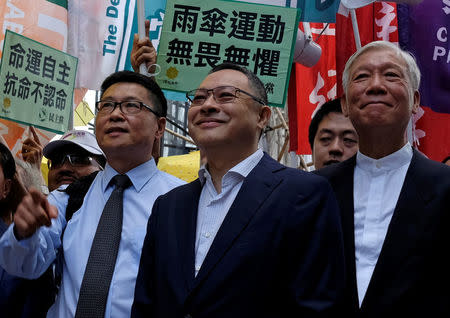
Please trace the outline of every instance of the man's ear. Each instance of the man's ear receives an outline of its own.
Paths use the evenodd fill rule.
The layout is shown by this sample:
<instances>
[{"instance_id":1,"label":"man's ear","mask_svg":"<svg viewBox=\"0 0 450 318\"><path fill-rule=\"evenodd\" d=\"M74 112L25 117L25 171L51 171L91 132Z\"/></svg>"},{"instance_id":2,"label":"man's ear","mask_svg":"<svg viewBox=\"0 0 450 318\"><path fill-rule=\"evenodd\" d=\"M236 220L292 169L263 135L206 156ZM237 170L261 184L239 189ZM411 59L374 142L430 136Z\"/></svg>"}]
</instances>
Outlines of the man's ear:
<instances>
[{"instance_id":1,"label":"man's ear","mask_svg":"<svg viewBox=\"0 0 450 318\"><path fill-rule=\"evenodd\" d=\"M160 139L163 135L165 130L166 123L166 119L165 117L161 117L157 119L157 123L158 127L157 131L155 133L155 137L156 139Z\"/></svg>"},{"instance_id":2,"label":"man's ear","mask_svg":"<svg viewBox=\"0 0 450 318\"><path fill-rule=\"evenodd\" d=\"M258 127L262 130L264 129L269 121L271 115L271 111L270 107L265 105L265 106L260 107L258 121Z\"/></svg>"},{"instance_id":3,"label":"man's ear","mask_svg":"<svg viewBox=\"0 0 450 318\"><path fill-rule=\"evenodd\" d=\"M4 182L4 184L1 190L1 197L0 199L2 199L6 198L9 194L11 189L12 181L11 179L5 179Z\"/></svg>"},{"instance_id":4,"label":"man's ear","mask_svg":"<svg viewBox=\"0 0 450 318\"><path fill-rule=\"evenodd\" d=\"M347 117L349 116L348 111L348 106L347 101L345 93L340 99L341 105L341 109L344 116Z\"/></svg>"},{"instance_id":5,"label":"man's ear","mask_svg":"<svg viewBox=\"0 0 450 318\"><path fill-rule=\"evenodd\" d=\"M413 97L412 113L415 114L416 114L420 105L420 95L419 91L415 91Z\"/></svg>"}]
</instances>

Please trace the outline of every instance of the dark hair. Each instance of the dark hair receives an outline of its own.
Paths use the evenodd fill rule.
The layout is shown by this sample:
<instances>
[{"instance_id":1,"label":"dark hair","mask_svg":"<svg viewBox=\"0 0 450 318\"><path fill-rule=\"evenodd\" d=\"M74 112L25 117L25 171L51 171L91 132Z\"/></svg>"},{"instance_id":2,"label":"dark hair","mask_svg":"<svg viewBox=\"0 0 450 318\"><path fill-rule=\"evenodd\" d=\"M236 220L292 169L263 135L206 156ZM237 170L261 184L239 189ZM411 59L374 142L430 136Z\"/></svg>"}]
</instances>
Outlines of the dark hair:
<instances>
[{"instance_id":1,"label":"dark hair","mask_svg":"<svg viewBox=\"0 0 450 318\"><path fill-rule=\"evenodd\" d=\"M253 72L242 66L234 63L225 62L221 64L217 65L210 70L208 74L212 74L213 73L221 70L225 70L229 69L238 71L244 74L248 79L250 86L254 91L255 95L259 98L267 105L268 101L267 94L263 83Z\"/></svg>"},{"instance_id":2,"label":"dark hair","mask_svg":"<svg viewBox=\"0 0 450 318\"><path fill-rule=\"evenodd\" d=\"M319 125L325 116L332 112L337 113L342 113L340 98L336 98L336 99L328 101L321 106L316 113L310 122L308 134L308 138L310 145L312 151L313 149L314 141Z\"/></svg>"},{"instance_id":3,"label":"dark hair","mask_svg":"<svg viewBox=\"0 0 450 318\"><path fill-rule=\"evenodd\" d=\"M6 146L2 143L0 143L0 164L3 170L3 172L5 179L13 179L16 171L16 167L14 158L8 147Z\"/></svg>"},{"instance_id":4,"label":"dark hair","mask_svg":"<svg viewBox=\"0 0 450 318\"><path fill-rule=\"evenodd\" d=\"M442 163L446 163L449 159L450 161L450 155L448 156L442 160Z\"/></svg>"},{"instance_id":5,"label":"dark hair","mask_svg":"<svg viewBox=\"0 0 450 318\"><path fill-rule=\"evenodd\" d=\"M125 70L113 73L106 78L103 82L101 86L101 97L108 88L114 84L118 83L122 83L126 82L139 84L146 88L150 92L149 96L153 103L155 104L157 113L162 117L166 117L167 113L167 101L161 89L157 83L150 77L134 72Z\"/></svg>"}]
</instances>

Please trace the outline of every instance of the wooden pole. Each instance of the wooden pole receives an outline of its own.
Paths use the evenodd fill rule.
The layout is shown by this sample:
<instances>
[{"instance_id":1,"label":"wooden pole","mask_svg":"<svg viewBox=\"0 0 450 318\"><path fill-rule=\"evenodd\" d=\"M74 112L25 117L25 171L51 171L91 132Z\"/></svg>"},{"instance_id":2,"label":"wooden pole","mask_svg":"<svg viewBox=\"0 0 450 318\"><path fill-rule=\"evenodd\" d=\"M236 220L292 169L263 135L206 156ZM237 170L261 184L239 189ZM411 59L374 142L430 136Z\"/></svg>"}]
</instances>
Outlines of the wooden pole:
<instances>
[{"instance_id":1,"label":"wooden pole","mask_svg":"<svg viewBox=\"0 0 450 318\"><path fill-rule=\"evenodd\" d=\"M289 141L289 128L279 107L275 107L275 109L279 118L280 118L282 125L285 129L286 131L286 135L284 143L280 152L278 156L278 163L281 160L287 148Z\"/></svg>"},{"instance_id":2,"label":"wooden pole","mask_svg":"<svg viewBox=\"0 0 450 318\"><path fill-rule=\"evenodd\" d=\"M173 131L166 127L165 130L166 131L171 134L184 140L193 144L195 144L195 142L191 139L187 137L177 133Z\"/></svg>"},{"instance_id":3,"label":"wooden pole","mask_svg":"<svg viewBox=\"0 0 450 318\"><path fill-rule=\"evenodd\" d=\"M277 113L280 118L281 121L284 128L288 131L289 131L289 128L279 107L275 107Z\"/></svg>"},{"instance_id":4,"label":"wooden pole","mask_svg":"<svg viewBox=\"0 0 450 318\"><path fill-rule=\"evenodd\" d=\"M300 159L300 167L301 169L306 171L307 169L307 165L302 155L299 155Z\"/></svg>"},{"instance_id":5,"label":"wooden pole","mask_svg":"<svg viewBox=\"0 0 450 318\"><path fill-rule=\"evenodd\" d=\"M280 152L278 156L277 160L279 163L282 158L286 150L287 146L289 142L289 133L286 134L288 135L286 135L284 143Z\"/></svg>"}]
</instances>

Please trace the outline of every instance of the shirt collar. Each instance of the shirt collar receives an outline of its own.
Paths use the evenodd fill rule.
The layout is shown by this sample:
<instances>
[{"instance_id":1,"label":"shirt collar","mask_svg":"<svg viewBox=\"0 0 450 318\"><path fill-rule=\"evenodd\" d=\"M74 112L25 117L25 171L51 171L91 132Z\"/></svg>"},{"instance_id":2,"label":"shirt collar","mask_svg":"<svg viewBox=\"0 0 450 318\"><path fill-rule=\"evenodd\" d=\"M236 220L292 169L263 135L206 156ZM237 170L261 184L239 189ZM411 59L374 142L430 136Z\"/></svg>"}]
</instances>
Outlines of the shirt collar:
<instances>
[{"instance_id":1,"label":"shirt collar","mask_svg":"<svg viewBox=\"0 0 450 318\"><path fill-rule=\"evenodd\" d=\"M247 177L248 175L259 162L264 154L262 150L258 148L254 153L230 169L224 176L232 173L240 175L243 178ZM210 179L211 177L206 165L201 165L199 172L199 179L202 185L205 183L207 178Z\"/></svg>"},{"instance_id":2,"label":"shirt collar","mask_svg":"<svg viewBox=\"0 0 450 318\"><path fill-rule=\"evenodd\" d=\"M138 193L150 179L156 174L158 170L155 163L154 158L126 172L126 174L130 179L133 185ZM104 192L109 185L112 178L119 173L114 169L107 163L104 172L102 186Z\"/></svg>"},{"instance_id":3,"label":"shirt collar","mask_svg":"<svg viewBox=\"0 0 450 318\"><path fill-rule=\"evenodd\" d=\"M356 158L356 164L360 169L371 172L376 171L391 171L399 168L406 164L409 164L412 158L413 154L411 145L407 142L402 148L395 152L389 155L379 159L374 159L367 156L358 151Z\"/></svg>"}]
</instances>

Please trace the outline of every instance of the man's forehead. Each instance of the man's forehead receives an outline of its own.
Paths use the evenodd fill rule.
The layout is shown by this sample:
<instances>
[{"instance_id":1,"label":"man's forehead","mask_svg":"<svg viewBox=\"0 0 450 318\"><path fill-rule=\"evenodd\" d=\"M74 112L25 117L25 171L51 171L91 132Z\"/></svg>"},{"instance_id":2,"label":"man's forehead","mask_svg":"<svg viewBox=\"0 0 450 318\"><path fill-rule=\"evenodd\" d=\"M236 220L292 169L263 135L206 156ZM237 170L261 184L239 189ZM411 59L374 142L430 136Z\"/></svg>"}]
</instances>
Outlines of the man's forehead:
<instances>
[{"instance_id":1,"label":"man's forehead","mask_svg":"<svg viewBox=\"0 0 450 318\"><path fill-rule=\"evenodd\" d=\"M103 97L107 97L116 95L120 95L120 97L134 97L149 96L150 92L147 88L142 85L138 83L130 82L117 82L107 88L103 93Z\"/></svg>"},{"instance_id":2,"label":"man's forehead","mask_svg":"<svg viewBox=\"0 0 450 318\"><path fill-rule=\"evenodd\" d=\"M248 80L245 74L239 71L231 69L224 69L210 74L205 78L198 88L206 88L208 89L220 86L232 86L244 89L248 87Z\"/></svg>"},{"instance_id":3,"label":"man's forehead","mask_svg":"<svg viewBox=\"0 0 450 318\"><path fill-rule=\"evenodd\" d=\"M385 67L395 67L401 69L403 72L406 68L407 64L399 53L394 50L390 48L381 47L377 48L374 47L369 49L358 56L353 62L350 70L351 72L374 65L378 65L382 62ZM377 59L372 57L374 55L378 55L382 59Z\"/></svg>"},{"instance_id":4,"label":"man's forehead","mask_svg":"<svg viewBox=\"0 0 450 318\"><path fill-rule=\"evenodd\" d=\"M353 126L349 118L345 116L341 113L333 112L331 112L324 116L324 117L320 123L319 126L319 130L324 129L334 129L347 130L349 129L354 130Z\"/></svg>"}]
</instances>

